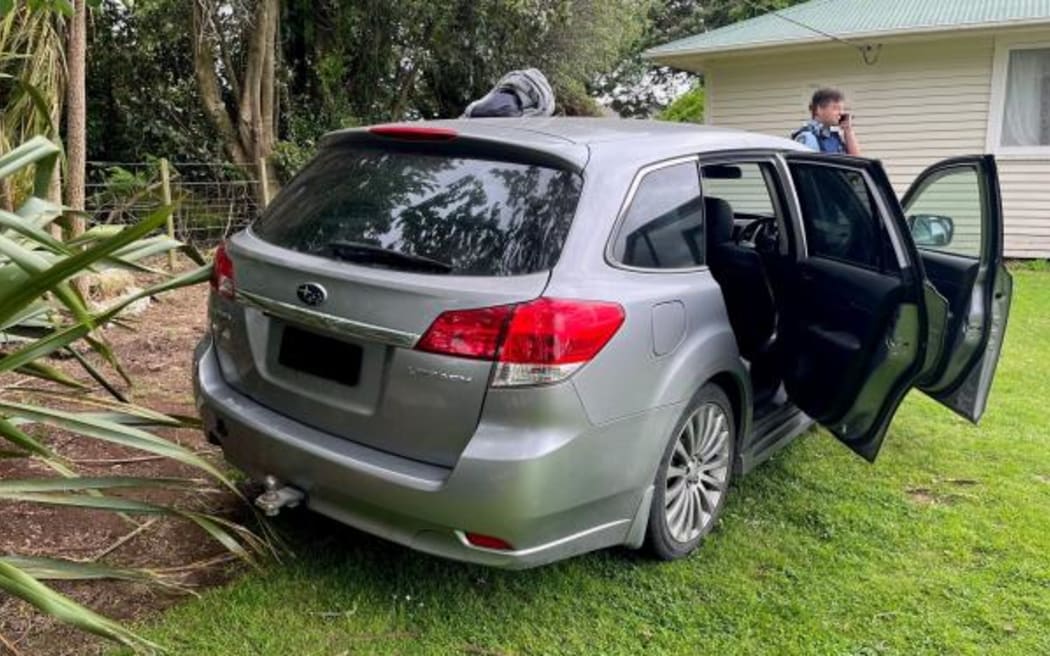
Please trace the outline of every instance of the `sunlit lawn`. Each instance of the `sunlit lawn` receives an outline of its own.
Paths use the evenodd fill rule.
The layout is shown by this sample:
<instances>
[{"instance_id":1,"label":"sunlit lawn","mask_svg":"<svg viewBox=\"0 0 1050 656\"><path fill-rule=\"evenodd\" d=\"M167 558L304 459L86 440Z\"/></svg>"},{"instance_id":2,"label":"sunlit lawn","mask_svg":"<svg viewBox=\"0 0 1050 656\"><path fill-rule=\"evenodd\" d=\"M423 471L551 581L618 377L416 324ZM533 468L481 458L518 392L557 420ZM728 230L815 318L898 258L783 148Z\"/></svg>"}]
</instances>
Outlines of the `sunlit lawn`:
<instances>
[{"instance_id":1,"label":"sunlit lawn","mask_svg":"<svg viewBox=\"0 0 1050 656\"><path fill-rule=\"evenodd\" d=\"M735 486L722 526L692 558L663 565L618 549L536 570L510 573L447 562L410 551L304 514L282 524L296 533L298 559L188 601L141 630L179 654L547 654L551 653L830 654L1050 654L1050 350L1050 272L1018 271L1005 348L987 413L979 429L916 393L900 410L883 451L874 467L859 459L822 432L807 435Z\"/></svg>"}]
</instances>

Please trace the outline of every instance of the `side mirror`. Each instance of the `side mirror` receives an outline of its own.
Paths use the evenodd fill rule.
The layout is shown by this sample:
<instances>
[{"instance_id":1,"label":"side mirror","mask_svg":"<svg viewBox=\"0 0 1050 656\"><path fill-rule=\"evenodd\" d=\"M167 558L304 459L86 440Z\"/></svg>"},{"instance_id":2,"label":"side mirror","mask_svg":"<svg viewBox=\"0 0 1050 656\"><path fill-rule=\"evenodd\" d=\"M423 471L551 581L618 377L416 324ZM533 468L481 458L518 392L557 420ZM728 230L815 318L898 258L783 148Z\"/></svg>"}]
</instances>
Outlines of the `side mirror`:
<instances>
[{"instance_id":1,"label":"side mirror","mask_svg":"<svg viewBox=\"0 0 1050 656\"><path fill-rule=\"evenodd\" d=\"M917 214L906 217L914 241L917 246L942 247L950 244L954 235L954 222L951 217L939 215Z\"/></svg>"}]
</instances>

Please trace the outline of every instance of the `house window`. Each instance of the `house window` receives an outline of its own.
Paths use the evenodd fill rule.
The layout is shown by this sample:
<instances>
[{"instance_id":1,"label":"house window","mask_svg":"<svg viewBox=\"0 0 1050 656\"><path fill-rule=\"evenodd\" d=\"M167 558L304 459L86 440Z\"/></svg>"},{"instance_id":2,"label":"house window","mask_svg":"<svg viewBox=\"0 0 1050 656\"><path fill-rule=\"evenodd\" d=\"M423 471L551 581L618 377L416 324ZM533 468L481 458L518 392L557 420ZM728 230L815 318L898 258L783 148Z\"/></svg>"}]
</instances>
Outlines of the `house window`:
<instances>
[{"instance_id":1,"label":"house window","mask_svg":"<svg viewBox=\"0 0 1050 656\"><path fill-rule=\"evenodd\" d=\"M1011 50L1009 54L1004 104L999 145L1003 147L1050 147L1050 47L1040 48Z\"/></svg>"}]
</instances>

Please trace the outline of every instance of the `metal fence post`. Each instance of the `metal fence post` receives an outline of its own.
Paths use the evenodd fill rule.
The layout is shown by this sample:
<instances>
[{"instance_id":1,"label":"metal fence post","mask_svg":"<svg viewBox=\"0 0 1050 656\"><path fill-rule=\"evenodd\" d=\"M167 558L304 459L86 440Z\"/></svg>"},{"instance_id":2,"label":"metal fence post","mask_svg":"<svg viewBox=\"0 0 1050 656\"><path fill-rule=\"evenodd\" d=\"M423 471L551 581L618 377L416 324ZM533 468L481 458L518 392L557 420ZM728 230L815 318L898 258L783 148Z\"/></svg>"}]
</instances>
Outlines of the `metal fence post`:
<instances>
[{"instance_id":1,"label":"metal fence post","mask_svg":"<svg viewBox=\"0 0 1050 656\"><path fill-rule=\"evenodd\" d=\"M160 165L162 188L162 201L164 205L170 207L172 204L172 196L171 192L169 164L166 158L160 159ZM166 222L167 232L170 239L174 240L175 236L173 213L169 213ZM175 250L168 250L168 269L174 271L176 265L175 258Z\"/></svg>"}]
</instances>

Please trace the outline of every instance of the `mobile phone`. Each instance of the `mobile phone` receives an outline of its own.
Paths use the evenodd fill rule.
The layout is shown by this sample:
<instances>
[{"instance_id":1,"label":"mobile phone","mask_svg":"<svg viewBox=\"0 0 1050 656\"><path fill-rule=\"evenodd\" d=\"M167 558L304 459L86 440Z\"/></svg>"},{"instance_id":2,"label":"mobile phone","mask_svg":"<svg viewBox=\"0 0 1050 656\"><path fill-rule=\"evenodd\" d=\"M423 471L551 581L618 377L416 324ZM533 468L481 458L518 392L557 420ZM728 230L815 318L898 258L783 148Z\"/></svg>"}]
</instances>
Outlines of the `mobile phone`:
<instances>
[{"instance_id":1,"label":"mobile phone","mask_svg":"<svg viewBox=\"0 0 1050 656\"><path fill-rule=\"evenodd\" d=\"M847 113L841 113L839 123L842 124L846 123L850 121L851 115L850 113L846 112Z\"/></svg>"}]
</instances>

